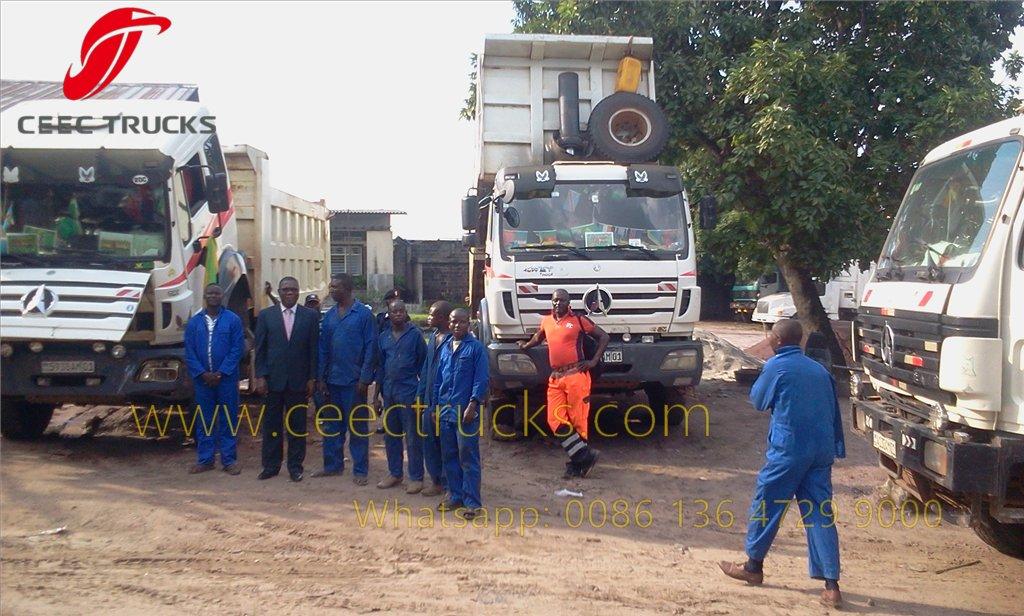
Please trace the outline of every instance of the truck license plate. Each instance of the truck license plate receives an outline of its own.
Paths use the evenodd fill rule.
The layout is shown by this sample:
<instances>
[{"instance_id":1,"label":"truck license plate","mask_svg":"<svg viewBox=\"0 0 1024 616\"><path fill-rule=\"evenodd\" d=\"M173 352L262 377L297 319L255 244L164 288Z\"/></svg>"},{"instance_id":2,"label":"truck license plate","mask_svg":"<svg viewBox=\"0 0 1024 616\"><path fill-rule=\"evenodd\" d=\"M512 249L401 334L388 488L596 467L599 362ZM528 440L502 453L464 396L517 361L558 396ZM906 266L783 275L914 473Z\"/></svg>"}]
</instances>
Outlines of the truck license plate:
<instances>
[{"instance_id":1,"label":"truck license plate","mask_svg":"<svg viewBox=\"0 0 1024 616\"><path fill-rule=\"evenodd\" d=\"M896 444L894 439L886 436L878 432L873 432L872 435L873 446L881 452L895 460L896 456Z\"/></svg>"},{"instance_id":2,"label":"truck license plate","mask_svg":"<svg viewBox=\"0 0 1024 616\"><path fill-rule=\"evenodd\" d=\"M41 364L41 370L43 374L60 374L83 373L91 373L95 372L95 361L79 361L43 361Z\"/></svg>"},{"instance_id":3,"label":"truck license plate","mask_svg":"<svg viewBox=\"0 0 1024 616\"><path fill-rule=\"evenodd\" d=\"M623 363L623 355L621 350L612 350L610 351L606 351L603 353L603 357L602 361L606 363Z\"/></svg>"}]
</instances>

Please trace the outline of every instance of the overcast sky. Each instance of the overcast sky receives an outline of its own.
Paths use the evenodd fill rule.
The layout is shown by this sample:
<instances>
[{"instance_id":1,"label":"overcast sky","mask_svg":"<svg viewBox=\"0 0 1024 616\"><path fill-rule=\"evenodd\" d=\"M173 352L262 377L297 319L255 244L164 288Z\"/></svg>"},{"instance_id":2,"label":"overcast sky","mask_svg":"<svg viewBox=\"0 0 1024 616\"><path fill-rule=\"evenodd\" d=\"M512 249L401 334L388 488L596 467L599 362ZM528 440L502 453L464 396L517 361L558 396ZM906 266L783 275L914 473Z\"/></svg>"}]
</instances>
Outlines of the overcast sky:
<instances>
[{"instance_id":1,"label":"overcast sky","mask_svg":"<svg viewBox=\"0 0 1024 616\"><path fill-rule=\"evenodd\" d=\"M77 61L83 36L94 20L113 8L135 5L171 19L171 28L155 37L155 29L144 32L137 50L116 81L194 83L214 116L223 144L247 143L269 153L272 186L311 200L325 198L332 209L398 209L409 214L392 218L395 235L414 239L461 238L459 200L473 181L475 146L474 124L457 118L468 89L469 55L481 48L484 34L511 32L511 2L392 3L192 3L139 2L5 3L0 8L0 74L1 78L61 81L71 61Z\"/></svg>"},{"instance_id":2,"label":"overcast sky","mask_svg":"<svg viewBox=\"0 0 1024 616\"><path fill-rule=\"evenodd\" d=\"M399 209L409 214L392 218L395 235L416 239L457 238L461 236L458 201L473 180L475 148L473 124L457 118L468 89L469 54L482 48L483 34L510 32L513 13L511 2L351 3L181 3L125 2L3 3L0 8L0 75L5 79L61 81L69 65L78 58L82 38L90 25L107 11L128 5L146 9L170 19L173 25L158 37L148 30L117 81L196 83L202 99L216 116L223 144L247 143L269 153L272 186L311 200L325 198L333 209ZM1014 48L1024 49L1024 28L1014 36Z\"/></svg>"}]
</instances>

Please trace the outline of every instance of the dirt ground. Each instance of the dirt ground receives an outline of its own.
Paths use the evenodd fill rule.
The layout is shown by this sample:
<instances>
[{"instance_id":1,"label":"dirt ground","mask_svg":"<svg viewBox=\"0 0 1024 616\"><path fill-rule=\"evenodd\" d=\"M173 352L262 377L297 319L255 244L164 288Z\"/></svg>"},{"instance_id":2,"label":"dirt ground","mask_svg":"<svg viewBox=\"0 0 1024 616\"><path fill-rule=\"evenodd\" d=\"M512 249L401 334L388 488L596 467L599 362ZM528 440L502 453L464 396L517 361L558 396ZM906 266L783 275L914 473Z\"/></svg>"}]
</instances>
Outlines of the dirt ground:
<instances>
[{"instance_id":1,"label":"dirt ground","mask_svg":"<svg viewBox=\"0 0 1024 616\"><path fill-rule=\"evenodd\" d=\"M247 435L240 439L241 476L185 474L195 452L172 439L153 440L114 435L75 438L53 435L37 443L2 442L0 452L0 609L3 614L160 614L201 613L235 614L331 612L617 614L822 614L830 611L816 603L820 583L807 578L806 545L797 514L789 513L767 562L765 586L756 589L725 578L715 566L720 559L741 559L745 524L755 475L763 459L767 418L748 407L745 387L723 379L704 381L696 396L709 409L710 431L705 436L702 415L691 413L689 437L679 425L667 438L593 437L603 459L589 479L561 481L563 459L557 443L536 438L510 443L482 441L484 501L493 516L481 527L456 528L457 518L425 514L438 500L374 487L385 472L382 436L371 440L371 485L354 487L349 470L341 477L290 483L285 475L258 483L259 441ZM884 477L867 442L847 431L848 456L834 470L846 611L864 614L1021 614L1024 564L985 547L969 530L913 514L889 528L891 509L877 505ZM306 473L320 467L321 442L311 437ZM371 500L379 510L388 500L389 509L378 525L365 511ZM556 496L561 488L581 492L583 497ZM393 516L394 499L411 510Z\"/></svg>"}]
</instances>

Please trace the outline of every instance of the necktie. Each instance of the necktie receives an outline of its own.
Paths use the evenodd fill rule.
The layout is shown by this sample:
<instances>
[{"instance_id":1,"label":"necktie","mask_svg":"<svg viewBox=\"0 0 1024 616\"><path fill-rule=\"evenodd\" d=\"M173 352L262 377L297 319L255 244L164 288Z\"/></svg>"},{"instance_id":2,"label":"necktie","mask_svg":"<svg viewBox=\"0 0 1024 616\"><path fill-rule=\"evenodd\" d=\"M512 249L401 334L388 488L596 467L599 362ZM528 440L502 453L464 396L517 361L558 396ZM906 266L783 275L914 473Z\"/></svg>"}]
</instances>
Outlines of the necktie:
<instances>
[{"instance_id":1,"label":"necktie","mask_svg":"<svg viewBox=\"0 0 1024 616\"><path fill-rule=\"evenodd\" d=\"M284 311L284 320L286 335L286 337L289 341L292 332L293 326L293 318L294 320L293 308L289 308Z\"/></svg>"}]
</instances>

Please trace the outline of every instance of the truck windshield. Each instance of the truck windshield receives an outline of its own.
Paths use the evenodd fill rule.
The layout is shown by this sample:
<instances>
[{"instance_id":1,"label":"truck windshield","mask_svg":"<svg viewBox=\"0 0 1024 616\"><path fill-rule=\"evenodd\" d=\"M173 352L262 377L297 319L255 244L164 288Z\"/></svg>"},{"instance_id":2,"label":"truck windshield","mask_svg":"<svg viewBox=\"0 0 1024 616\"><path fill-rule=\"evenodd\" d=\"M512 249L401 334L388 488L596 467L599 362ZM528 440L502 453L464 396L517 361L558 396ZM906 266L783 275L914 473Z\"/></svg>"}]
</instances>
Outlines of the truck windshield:
<instances>
[{"instance_id":1,"label":"truck windshield","mask_svg":"<svg viewBox=\"0 0 1024 616\"><path fill-rule=\"evenodd\" d=\"M969 269L975 266L980 257L1021 150L1021 143L1015 140L980 147L926 166L915 175L882 252L879 269L927 267L936 264L944 269L953 268Z\"/></svg>"},{"instance_id":2,"label":"truck windshield","mask_svg":"<svg viewBox=\"0 0 1024 616\"><path fill-rule=\"evenodd\" d=\"M54 153L51 158L28 156L13 157L5 153L0 208L2 212L2 230L0 234L0 251L6 267L18 263L48 266L88 262L167 260L169 230L167 184L169 171L136 164L138 169L125 168L119 161L82 154L84 161L80 163L65 151Z\"/></svg>"},{"instance_id":3,"label":"truck windshield","mask_svg":"<svg viewBox=\"0 0 1024 616\"><path fill-rule=\"evenodd\" d=\"M625 184L562 183L555 186L550 197L532 198L517 198L512 205L519 211L520 223L514 229L503 221L501 233L503 250L507 253L523 256L532 252L552 252L546 247L561 246L580 250L609 252L619 246L624 253L642 252L648 255L652 252L662 258L675 258L675 254L687 252L687 231L681 194L662 196L628 193Z\"/></svg>"}]
</instances>

